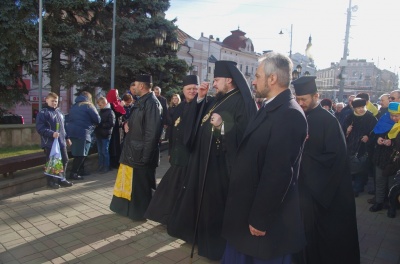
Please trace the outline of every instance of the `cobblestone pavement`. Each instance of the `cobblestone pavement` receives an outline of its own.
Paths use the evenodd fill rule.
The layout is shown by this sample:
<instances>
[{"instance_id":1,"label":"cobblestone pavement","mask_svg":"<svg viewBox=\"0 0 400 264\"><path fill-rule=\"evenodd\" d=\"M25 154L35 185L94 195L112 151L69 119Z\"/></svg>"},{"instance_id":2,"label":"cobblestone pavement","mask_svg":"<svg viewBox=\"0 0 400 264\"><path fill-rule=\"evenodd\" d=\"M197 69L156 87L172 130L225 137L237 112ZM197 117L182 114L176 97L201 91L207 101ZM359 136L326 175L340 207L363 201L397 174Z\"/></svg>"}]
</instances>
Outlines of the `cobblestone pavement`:
<instances>
[{"instance_id":1,"label":"cobblestone pavement","mask_svg":"<svg viewBox=\"0 0 400 264\"><path fill-rule=\"evenodd\" d=\"M127 218L115 214L109 210L116 170L104 174L87 176L84 181L76 182L73 187L54 190L43 188L37 189L11 198L0 200L0 263L92 263L96 264L111 263L190 263L190 254L191 246L181 241L168 236L164 226L151 221L143 222L134 222ZM369 204L365 201L373 196L366 194L361 194L356 200L359 235L362 263L369 264L400 264L400 215L393 219L388 218L385 211L374 213L368 212ZM167 156L165 152L161 164L157 171L157 178L160 179L168 167ZM195 254L192 263L219 263L210 261Z\"/></svg>"}]
</instances>

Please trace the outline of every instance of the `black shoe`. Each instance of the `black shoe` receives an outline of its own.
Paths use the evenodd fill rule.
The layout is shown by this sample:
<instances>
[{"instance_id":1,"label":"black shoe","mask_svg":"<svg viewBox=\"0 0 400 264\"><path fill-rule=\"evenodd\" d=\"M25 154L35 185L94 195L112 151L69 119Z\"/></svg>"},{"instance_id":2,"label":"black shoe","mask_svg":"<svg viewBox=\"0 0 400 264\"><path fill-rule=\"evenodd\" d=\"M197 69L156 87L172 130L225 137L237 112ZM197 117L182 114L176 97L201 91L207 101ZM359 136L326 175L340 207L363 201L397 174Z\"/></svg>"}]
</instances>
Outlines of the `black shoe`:
<instances>
[{"instance_id":1,"label":"black shoe","mask_svg":"<svg viewBox=\"0 0 400 264\"><path fill-rule=\"evenodd\" d=\"M59 189L60 187L61 186L53 181L51 181L46 185L50 188L55 189Z\"/></svg>"},{"instance_id":2,"label":"black shoe","mask_svg":"<svg viewBox=\"0 0 400 264\"><path fill-rule=\"evenodd\" d=\"M372 190L368 191L368 194L373 195L375 195L375 190Z\"/></svg>"},{"instance_id":3,"label":"black shoe","mask_svg":"<svg viewBox=\"0 0 400 264\"><path fill-rule=\"evenodd\" d=\"M84 178L76 173L72 174L69 176L69 179L74 180L83 180Z\"/></svg>"},{"instance_id":4,"label":"black shoe","mask_svg":"<svg viewBox=\"0 0 400 264\"><path fill-rule=\"evenodd\" d=\"M74 184L73 183L66 180L62 181L60 181L59 184L61 187L70 187Z\"/></svg>"},{"instance_id":5,"label":"black shoe","mask_svg":"<svg viewBox=\"0 0 400 264\"><path fill-rule=\"evenodd\" d=\"M383 204L381 203L376 203L368 209L370 210L368 211L374 212L381 211L383 208Z\"/></svg>"},{"instance_id":6,"label":"black shoe","mask_svg":"<svg viewBox=\"0 0 400 264\"><path fill-rule=\"evenodd\" d=\"M354 197L358 197L359 195L359 193L355 191L353 191L354 195Z\"/></svg>"},{"instance_id":7,"label":"black shoe","mask_svg":"<svg viewBox=\"0 0 400 264\"><path fill-rule=\"evenodd\" d=\"M99 174L104 174L110 171L110 169L106 167L103 167L99 172Z\"/></svg>"},{"instance_id":8,"label":"black shoe","mask_svg":"<svg viewBox=\"0 0 400 264\"><path fill-rule=\"evenodd\" d=\"M95 171L100 172L103 170L103 166L98 166L97 170Z\"/></svg>"},{"instance_id":9,"label":"black shoe","mask_svg":"<svg viewBox=\"0 0 400 264\"><path fill-rule=\"evenodd\" d=\"M367 200L368 203L371 204L375 204L376 202L375 197L372 198Z\"/></svg>"},{"instance_id":10,"label":"black shoe","mask_svg":"<svg viewBox=\"0 0 400 264\"><path fill-rule=\"evenodd\" d=\"M387 212L387 216L390 218L395 218L396 216L396 209L391 207L392 208L389 208Z\"/></svg>"},{"instance_id":11,"label":"black shoe","mask_svg":"<svg viewBox=\"0 0 400 264\"><path fill-rule=\"evenodd\" d=\"M77 173L81 176L90 176L91 174L91 173L87 171L84 171Z\"/></svg>"}]
</instances>

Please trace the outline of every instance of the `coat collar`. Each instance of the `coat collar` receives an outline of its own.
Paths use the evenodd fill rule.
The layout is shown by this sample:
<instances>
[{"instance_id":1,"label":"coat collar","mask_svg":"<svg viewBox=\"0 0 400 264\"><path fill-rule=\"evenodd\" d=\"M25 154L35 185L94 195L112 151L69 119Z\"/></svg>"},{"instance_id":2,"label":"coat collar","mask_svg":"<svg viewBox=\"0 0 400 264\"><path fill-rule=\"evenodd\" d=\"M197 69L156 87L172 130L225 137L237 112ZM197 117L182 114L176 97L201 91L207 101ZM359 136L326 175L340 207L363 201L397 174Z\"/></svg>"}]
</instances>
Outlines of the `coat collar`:
<instances>
[{"instance_id":1,"label":"coat collar","mask_svg":"<svg viewBox=\"0 0 400 264\"><path fill-rule=\"evenodd\" d=\"M278 108L283 104L288 101L294 98L289 88L279 94L270 102L258 111L254 118L250 121L245 133L243 137L243 139L247 136L253 131L264 121L267 116L268 112L271 112Z\"/></svg>"}]
</instances>

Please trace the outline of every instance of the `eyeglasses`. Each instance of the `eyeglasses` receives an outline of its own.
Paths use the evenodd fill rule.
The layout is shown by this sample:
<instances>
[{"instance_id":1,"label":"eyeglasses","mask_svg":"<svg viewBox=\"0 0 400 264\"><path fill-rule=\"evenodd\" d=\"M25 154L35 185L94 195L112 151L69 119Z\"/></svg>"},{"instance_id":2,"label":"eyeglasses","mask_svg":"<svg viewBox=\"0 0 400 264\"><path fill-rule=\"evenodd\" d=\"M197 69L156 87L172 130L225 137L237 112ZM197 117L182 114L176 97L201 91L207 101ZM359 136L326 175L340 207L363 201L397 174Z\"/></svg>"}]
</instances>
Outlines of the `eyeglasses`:
<instances>
[{"instance_id":1,"label":"eyeglasses","mask_svg":"<svg viewBox=\"0 0 400 264\"><path fill-rule=\"evenodd\" d=\"M398 99L392 96L388 98L390 99L388 100L393 100L393 101Z\"/></svg>"}]
</instances>

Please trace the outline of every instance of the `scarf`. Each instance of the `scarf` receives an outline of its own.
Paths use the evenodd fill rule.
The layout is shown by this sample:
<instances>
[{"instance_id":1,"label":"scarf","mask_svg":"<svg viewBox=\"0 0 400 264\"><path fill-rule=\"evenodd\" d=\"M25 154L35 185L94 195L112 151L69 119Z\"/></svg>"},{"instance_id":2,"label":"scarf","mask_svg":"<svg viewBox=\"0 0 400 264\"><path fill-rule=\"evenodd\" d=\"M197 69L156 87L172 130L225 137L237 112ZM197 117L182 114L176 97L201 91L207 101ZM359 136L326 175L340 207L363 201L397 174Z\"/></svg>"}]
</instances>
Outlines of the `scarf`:
<instances>
[{"instance_id":1,"label":"scarf","mask_svg":"<svg viewBox=\"0 0 400 264\"><path fill-rule=\"evenodd\" d=\"M400 122L398 122L394 124L390 131L389 130L388 137L389 139L393 139L397 137L397 136L400 131ZM389 113L396 114L400 114L400 103L398 102L390 102L388 108Z\"/></svg>"}]
</instances>

